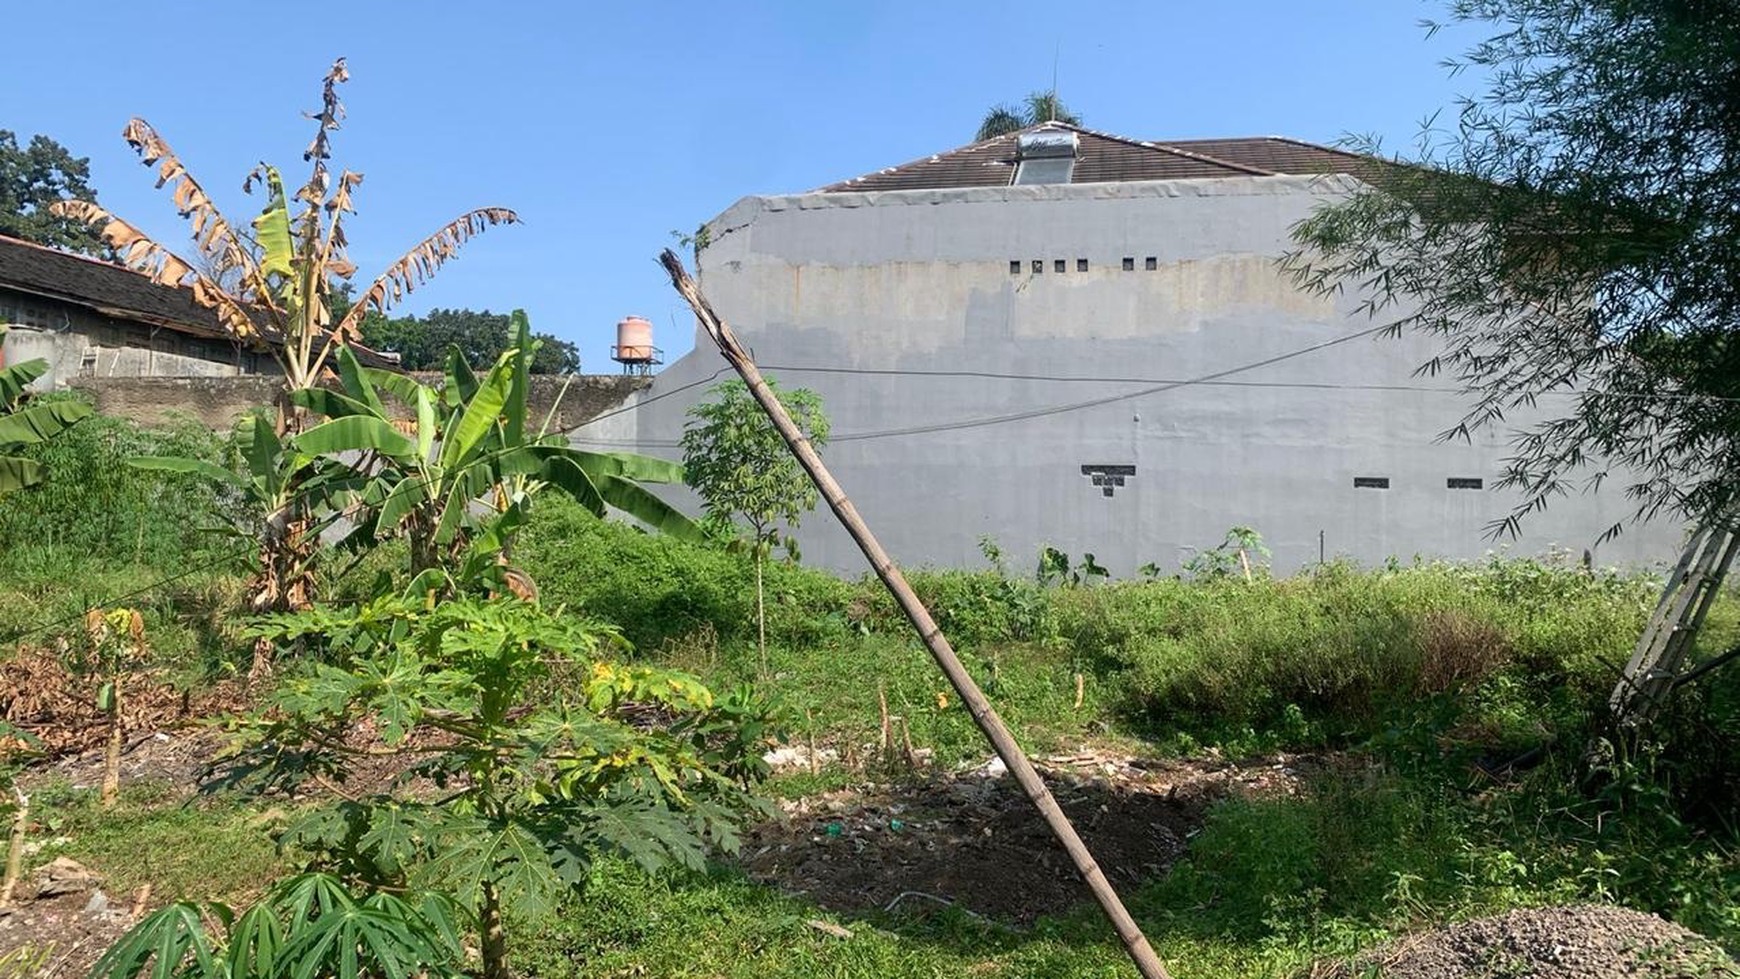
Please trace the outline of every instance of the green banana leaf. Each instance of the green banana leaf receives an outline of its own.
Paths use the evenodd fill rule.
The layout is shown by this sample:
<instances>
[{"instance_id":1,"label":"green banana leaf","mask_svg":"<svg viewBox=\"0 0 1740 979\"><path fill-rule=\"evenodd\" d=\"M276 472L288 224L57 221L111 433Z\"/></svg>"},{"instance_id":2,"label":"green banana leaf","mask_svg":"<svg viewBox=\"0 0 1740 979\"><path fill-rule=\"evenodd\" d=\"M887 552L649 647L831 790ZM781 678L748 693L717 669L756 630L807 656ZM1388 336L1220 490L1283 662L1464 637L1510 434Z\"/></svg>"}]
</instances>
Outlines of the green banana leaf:
<instances>
[{"instance_id":1,"label":"green banana leaf","mask_svg":"<svg viewBox=\"0 0 1740 979\"><path fill-rule=\"evenodd\" d=\"M48 439L93 413L91 406L75 401L53 401L30 406L0 417L0 447L28 445Z\"/></svg>"}]
</instances>

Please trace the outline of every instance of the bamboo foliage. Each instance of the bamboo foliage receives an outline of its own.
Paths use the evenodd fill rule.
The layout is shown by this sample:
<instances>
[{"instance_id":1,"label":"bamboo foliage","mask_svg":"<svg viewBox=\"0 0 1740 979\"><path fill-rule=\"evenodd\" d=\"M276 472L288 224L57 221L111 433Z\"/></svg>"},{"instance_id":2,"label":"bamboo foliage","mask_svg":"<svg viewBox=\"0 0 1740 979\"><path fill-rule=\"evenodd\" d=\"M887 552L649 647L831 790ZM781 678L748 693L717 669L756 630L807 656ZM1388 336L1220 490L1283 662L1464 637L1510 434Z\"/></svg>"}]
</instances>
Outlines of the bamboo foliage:
<instances>
[{"instance_id":1,"label":"bamboo foliage","mask_svg":"<svg viewBox=\"0 0 1740 979\"><path fill-rule=\"evenodd\" d=\"M155 168L158 188L167 188L178 213L187 220L199 262L188 261L134 225L89 201L67 201L54 206L54 213L96 226L122 263L162 284L188 288L195 302L211 310L234 341L266 345L281 364L289 391L307 389L318 381L335 347L357 339L363 317L372 311L383 313L427 280L471 238L491 226L518 223L518 215L508 208L488 207L467 212L415 246L377 277L339 324L334 324L330 300L357 271L347 256L343 217L355 211L354 196L363 174L342 169L334 179L330 165L332 133L339 129L346 114L336 88L350 77L344 58L339 58L324 76L320 111L309 114L316 131L303 153L309 176L293 195L287 192L279 170L262 162L243 182L244 193L260 192L267 198L260 214L244 227L226 217L167 142L145 119L133 118L121 134L145 165ZM294 427L291 416L280 427Z\"/></svg>"}]
</instances>

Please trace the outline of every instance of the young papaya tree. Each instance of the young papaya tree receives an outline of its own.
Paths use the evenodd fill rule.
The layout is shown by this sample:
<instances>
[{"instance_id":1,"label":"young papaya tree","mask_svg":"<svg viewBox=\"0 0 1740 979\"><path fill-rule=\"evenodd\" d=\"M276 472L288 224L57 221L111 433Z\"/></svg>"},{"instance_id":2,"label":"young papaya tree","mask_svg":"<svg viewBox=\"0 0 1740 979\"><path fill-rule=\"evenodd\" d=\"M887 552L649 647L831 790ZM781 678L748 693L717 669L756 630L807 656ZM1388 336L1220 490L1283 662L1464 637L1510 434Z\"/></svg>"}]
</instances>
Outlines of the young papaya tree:
<instances>
[{"instance_id":1,"label":"young papaya tree","mask_svg":"<svg viewBox=\"0 0 1740 979\"><path fill-rule=\"evenodd\" d=\"M40 462L15 454L27 446L45 441L91 414L92 409L81 402L57 399L32 403L27 399L26 386L47 372L47 360L35 359L0 369L0 497L41 481L44 476ZM4 336L5 329L0 326L0 339Z\"/></svg>"},{"instance_id":2,"label":"young papaya tree","mask_svg":"<svg viewBox=\"0 0 1740 979\"><path fill-rule=\"evenodd\" d=\"M651 869L675 866L700 869L708 848L734 849L740 818L759 808L747 790L767 772L761 755L769 732L767 706L747 690L720 698L684 673L617 663L612 655L627 648L614 628L513 598L464 595L434 604L419 596L389 595L346 610L324 607L272 617L258 631L273 642L306 644L318 650L244 729L228 782L236 786L290 788L311 780L340 788L338 799L290 825L280 843L358 894L442 894L466 912L486 979L508 976L508 922L552 912L560 899L583 889L599 856L615 853ZM403 780L428 779L438 792L380 791L360 794L344 789L353 774L365 775L386 756L405 760Z\"/></svg>"},{"instance_id":3,"label":"young papaya tree","mask_svg":"<svg viewBox=\"0 0 1740 979\"><path fill-rule=\"evenodd\" d=\"M478 208L453 219L385 268L335 323L332 300L353 278L357 268L348 258L344 216L354 212L353 195L363 176L348 169L332 175L330 141L345 115L336 87L350 78L344 58L339 58L324 77L321 110L310 115L317 125L302 158L311 165L308 178L293 194L288 192L277 167L262 163L244 182L245 192L263 191L266 205L245 230L227 218L162 137L142 118L131 119L122 135L146 165L156 168L158 187L170 186L175 208L190 224L195 250L193 261L179 256L132 224L90 201L63 201L51 207L56 214L91 223L124 264L160 283L189 289L195 301L214 311L218 321L234 340L264 347L278 360L288 392L314 386L335 350L358 337L363 317L371 312L383 313L428 279L472 237L490 227L519 221L514 211L500 207ZM297 427L294 411L284 411L279 422L280 435Z\"/></svg>"},{"instance_id":4,"label":"young papaya tree","mask_svg":"<svg viewBox=\"0 0 1740 979\"><path fill-rule=\"evenodd\" d=\"M479 584L496 589L511 542L536 493L553 486L601 516L613 507L666 534L697 539L699 528L640 484L681 481L683 468L671 462L636 455L580 451L547 430L548 420L534 429L527 398L530 368L538 347L524 311L514 311L512 344L481 378L473 373L458 349L450 350L442 384L426 385L406 375L363 366L348 349L337 352L339 388L295 392L295 403L325 418L290 441L300 453L334 459L352 459L366 478L351 510L356 526L350 540L360 545L402 534L409 542L415 591ZM389 408L389 398L402 406L400 412Z\"/></svg>"}]
</instances>

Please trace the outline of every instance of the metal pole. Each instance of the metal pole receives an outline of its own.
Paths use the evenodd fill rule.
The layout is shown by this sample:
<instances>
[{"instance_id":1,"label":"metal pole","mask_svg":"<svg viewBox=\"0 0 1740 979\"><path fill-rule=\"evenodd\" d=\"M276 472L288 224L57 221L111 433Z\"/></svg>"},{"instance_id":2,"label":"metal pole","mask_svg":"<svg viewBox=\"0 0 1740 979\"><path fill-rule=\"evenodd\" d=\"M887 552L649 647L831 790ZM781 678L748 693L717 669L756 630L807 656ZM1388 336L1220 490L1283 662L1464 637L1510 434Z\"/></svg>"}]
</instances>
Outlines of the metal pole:
<instances>
[{"instance_id":1,"label":"metal pole","mask_svg":"<svg viewBox=\"0 0 1740 979\"><path fill-rule=\"evenodd\" d=\"M1068 819L1018 744L956 655L932 617L853 506L802 431L793 422L733 333L707 302L675 253L667 249L659 257L675 288L693 310L703 328L742 379L836 515L902 609L982 731L1066 851L1115 930L1144 979L1170 979L1169 974Z\"/></svg>"}]
</instances>

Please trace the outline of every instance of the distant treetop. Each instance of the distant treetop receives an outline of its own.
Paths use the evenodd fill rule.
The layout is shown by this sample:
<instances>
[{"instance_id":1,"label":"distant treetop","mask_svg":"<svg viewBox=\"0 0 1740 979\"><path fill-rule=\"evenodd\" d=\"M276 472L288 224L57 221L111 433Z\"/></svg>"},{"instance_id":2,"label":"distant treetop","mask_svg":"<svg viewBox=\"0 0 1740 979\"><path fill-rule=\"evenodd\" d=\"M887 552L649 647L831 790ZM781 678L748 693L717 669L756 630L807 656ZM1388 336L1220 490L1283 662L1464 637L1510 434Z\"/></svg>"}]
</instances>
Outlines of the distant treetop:
<instances>
[{"instance_id":1,"label":"distant treetop","mask_svg":"<svg viewBox=\"0 0 1740 979\"><path fill-rule=\"evenodd\" d=\"M1029 94L1020 106L1001 104L993 106L985 115L975 137L976 142L1013 132L1048 121L1054 121L1081 126L1081 119L1061 102L1054 91L1037 91Z\"/></svg>"}]
</instances>

